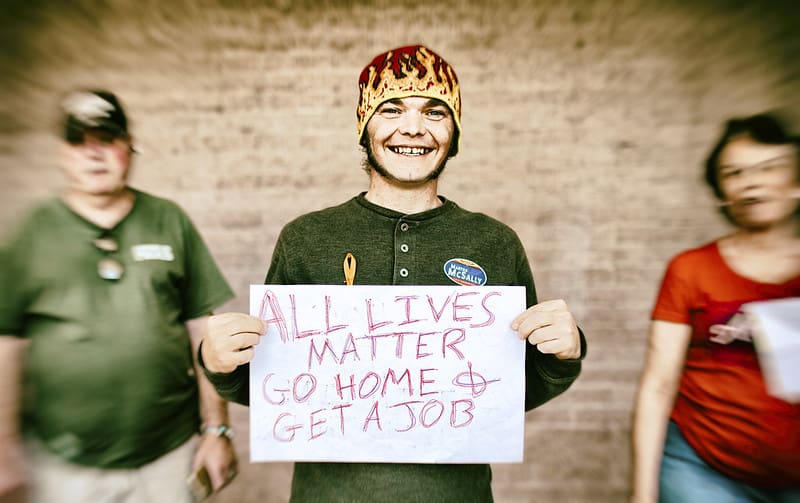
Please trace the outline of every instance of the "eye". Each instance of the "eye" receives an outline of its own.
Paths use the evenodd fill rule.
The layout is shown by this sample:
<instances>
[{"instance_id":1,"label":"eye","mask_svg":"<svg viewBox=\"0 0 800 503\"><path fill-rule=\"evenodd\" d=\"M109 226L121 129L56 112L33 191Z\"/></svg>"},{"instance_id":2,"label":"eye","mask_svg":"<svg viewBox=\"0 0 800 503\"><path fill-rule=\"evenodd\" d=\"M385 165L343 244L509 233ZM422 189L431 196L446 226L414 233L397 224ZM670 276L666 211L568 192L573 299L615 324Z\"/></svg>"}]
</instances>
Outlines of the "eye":
<instances>
[{"instance_id":1,"label":"eye","mask_svg":"<svg viewBox=\"0 0 800 503\"><path fill-rule=\"evenodd\" d=\"M720 172L720 177L724 179L727 179L739 176L742 172L743 170L740 168L730 168L724 170Z\"/></svg>"},{"instance_id":2,"label":"eye","mask_svg":"<svg viewBox=\"0 0 800 503\"><path fill-rule=\"evenodd\" d=\"M425 112L425 115L429 118L435 120L440 120L444 118L449 117L447 111L439 108L430 109Z\"/></svg>"},{"instance_id":3,"label":"eye","mask_svg":"<svg viewBox=\"0 0 800 503\"><path fill-rule=\"evenodd\" d=\"M397 107L391 106L384 106L379 109L378 112L380 115L385 116L391 117L392 116L396 116L401 114L401 110Z\"/></svg>"},{"instance_id":4,"label":"eye","mask_svg":"<svg viewBox=\"0 0 800 503\"><path fill-rule=\"evenodd\" d=\"M761 171L767 172L781 170L790 168L790 163L786 160L778 160L761 165Z\"/></svg>"}]
</instances>

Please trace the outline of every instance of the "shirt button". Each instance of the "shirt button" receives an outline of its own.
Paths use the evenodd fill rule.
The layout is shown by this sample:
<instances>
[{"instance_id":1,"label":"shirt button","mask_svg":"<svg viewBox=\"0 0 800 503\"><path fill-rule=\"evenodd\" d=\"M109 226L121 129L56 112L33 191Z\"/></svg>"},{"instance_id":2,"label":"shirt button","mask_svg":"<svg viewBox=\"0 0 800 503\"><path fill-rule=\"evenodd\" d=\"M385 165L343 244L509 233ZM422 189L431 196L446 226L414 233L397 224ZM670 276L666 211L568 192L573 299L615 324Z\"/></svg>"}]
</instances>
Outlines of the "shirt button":
<instances>
[{"instance_id":1,"label":"shirt button","mask_svg":"<svg viewBox=\"0 0 800 503\"><path fill-rule=\"evenodd\" d=\"M406 268L402 268L399 272L401 277L405 278L406 277L407 277L409 273L407 269Z\"/></svg>"},{"instance_id":2,"label":"shirt button","mask_svg":"<svg viewBox=\"0 0 800 503\"><path fill-rule=\"evenodd\" d=\"M409 227L409 225L405 222L400 225L400 227L401 231L405 232L408 231Z\"/></svg>"},{"instance_id":3,"label":"shirt button","mask_svg":"<svg viewBox=\"0 0 800 503\"><path fill-rule=\"evenodd\" d=\"M409 248L407 244L403 243L405 244L401 244L400 249L403 253L404 253L408 252Z\"/></svg>"}]
</instances>

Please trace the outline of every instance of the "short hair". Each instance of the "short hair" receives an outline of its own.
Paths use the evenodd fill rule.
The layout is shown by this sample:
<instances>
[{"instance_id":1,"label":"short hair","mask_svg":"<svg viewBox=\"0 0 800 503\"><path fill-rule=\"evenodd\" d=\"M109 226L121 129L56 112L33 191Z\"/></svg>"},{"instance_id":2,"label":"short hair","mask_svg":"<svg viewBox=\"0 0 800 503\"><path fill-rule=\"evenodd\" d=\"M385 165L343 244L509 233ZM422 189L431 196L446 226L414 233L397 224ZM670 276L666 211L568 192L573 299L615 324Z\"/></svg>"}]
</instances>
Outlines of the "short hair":
<instances>
[{"instance_id":1,"label":"short hair","mask_svg":"<svg viewBox=\"0 0 800 503\"><path fill-rule=\"evenodd\" d=\"M769 113L763 113L743 118L733 118L727 121L722 134L711 151L705 163L705 180L711 188L718 199L725 199L719 184L718 171L719 158L726 145L736 138L744 136L749 137L759 143L774 145L793 144L798 150L798 163L800 163L800 137L791 135L783 122L777 117Z\"/></svg>"}]
</instances>

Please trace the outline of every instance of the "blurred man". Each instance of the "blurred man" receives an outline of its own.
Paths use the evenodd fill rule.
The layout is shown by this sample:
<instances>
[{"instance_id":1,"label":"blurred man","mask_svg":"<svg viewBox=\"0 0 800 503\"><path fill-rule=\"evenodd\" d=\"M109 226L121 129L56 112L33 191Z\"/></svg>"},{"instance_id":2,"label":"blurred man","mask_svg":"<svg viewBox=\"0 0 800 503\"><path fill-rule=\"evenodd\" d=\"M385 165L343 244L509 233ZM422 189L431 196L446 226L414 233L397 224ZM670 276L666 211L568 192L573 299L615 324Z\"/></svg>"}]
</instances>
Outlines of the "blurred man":
<instances>
[{"instance_id":1,"label":"blurred man","mask_svg":"<svg viewBox=\"0 0 800 503\"><path fill-rule=\"evenodd\" d=\"M437 193L438 176L459 148L461 102L456 73L443 58L421 45L396 49L378 56L361 72L359 104L357 110L359 143L365 148L369 190L340 205L302 216L282 229L265 282L273 284L453 285L525 285L528 309L513 321L512 327L526 340L526 409L532 409L566 390L579 374L586 344L563 300L538 303L526 253L513 230L486 215L467 211ZM492 501L489 465L336 463L307 463L296 463L292 488L292 502L410 501ZM229 313L212 317L200 352L209 376L223 396L242 403L248 403L248 366L255 344L266 329L261 320L239 313ZM475 275L458 276L459 267L444 267L455 262L470 264ZM350 252L358 262L351 268L343 267L343 260Z\"/></svg>"},{"instance_id":2,"label":"blurred man","mask_svg":"<svg viewBox=\"0 0 800 503\"><path fill-rule=\"evenodd\" d=\"M30 214L4 249L0 266L0 443L0 495L21 494L29 484L33 502L192 501L186 480L191 471L206 469L214 489L219 490L235 476L236 458L229 436L227 406L196 366L194 356L212 310L231 298L232 293L191 221L177 205L127 186L133 152L126 114L114 94L103 91L83 91L70 94L64 101L64 141L60 158L67 185L61 197L45 203Z\"/></svg>"}]
</instances>

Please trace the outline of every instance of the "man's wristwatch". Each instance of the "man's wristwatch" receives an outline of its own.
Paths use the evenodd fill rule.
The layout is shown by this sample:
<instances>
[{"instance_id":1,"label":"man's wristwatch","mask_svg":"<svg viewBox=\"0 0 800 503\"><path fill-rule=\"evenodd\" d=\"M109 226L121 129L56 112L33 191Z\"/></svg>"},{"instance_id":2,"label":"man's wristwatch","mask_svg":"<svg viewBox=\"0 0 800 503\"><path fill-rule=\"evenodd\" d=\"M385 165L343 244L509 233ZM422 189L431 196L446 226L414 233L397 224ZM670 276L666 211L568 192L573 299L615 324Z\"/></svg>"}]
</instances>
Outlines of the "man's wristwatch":
<instances>
[{"instance_id":1,"label":"man's wristwatch","mask_svg":"<svg viewBox=\"0 0 800 503\"><path fill-rule=\"evenodd\" d=\"M201 428L200 433L203 435L212 435L218 437L225 437L229 439L232 439L234 435L234 429L228 425L224 424L219 425L206 425Z\"/></svg>"}]
</instances>

